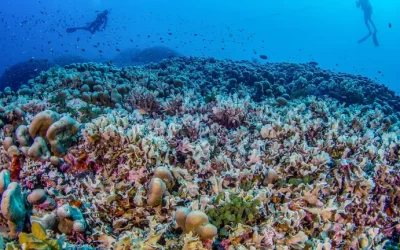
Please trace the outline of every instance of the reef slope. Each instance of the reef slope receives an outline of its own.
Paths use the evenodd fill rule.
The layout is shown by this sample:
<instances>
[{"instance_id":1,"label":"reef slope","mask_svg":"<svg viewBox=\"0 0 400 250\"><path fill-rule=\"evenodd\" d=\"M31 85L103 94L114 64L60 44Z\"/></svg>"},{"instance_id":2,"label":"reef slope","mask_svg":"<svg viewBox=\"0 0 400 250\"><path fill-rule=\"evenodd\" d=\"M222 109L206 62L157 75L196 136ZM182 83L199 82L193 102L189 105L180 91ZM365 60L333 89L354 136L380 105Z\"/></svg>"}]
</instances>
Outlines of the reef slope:
<instances>
[{"instance_id":1,"label":"reef slope","mask_svg":"<svg viewBox=\"0 0 400 250\"><path fill-rule=\"evenodd\" d=\"M43 72L16 91L7 88L1 93L0 118L2 145L0 155L1 226L7 227L11 233L1 236L0 244L49 247L59 249L74 245L79 248L118 249L218 249L279 249L380 248L397 238L399 227L399 150L400 146L399 97L385 87L364 77L332 72L318 68L315 63L303 64L278 63L256 64L245 61L216 60L212 58L185 58L181 57L143 66L122 68L94 63L73 64Z\"/></svg>"}]
</instances>

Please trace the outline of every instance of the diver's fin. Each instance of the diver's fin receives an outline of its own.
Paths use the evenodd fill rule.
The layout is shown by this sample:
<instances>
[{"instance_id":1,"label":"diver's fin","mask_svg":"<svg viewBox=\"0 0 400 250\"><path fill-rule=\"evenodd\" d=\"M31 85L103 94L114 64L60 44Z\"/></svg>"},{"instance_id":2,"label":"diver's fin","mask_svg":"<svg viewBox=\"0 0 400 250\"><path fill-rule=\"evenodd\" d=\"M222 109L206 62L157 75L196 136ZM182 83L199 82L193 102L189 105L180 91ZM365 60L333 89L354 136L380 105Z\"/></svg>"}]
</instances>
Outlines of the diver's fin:
<instances>
[{"instance_id":1,"label":"diver's fin","mask_svg":"<svg viewBox=\"0 0 400 250\"><path fill-rule=\"evenodd\" d=\"M375 46L378 47L379 46L379 42L376 35L377 32L374 32L373 35L373 41Z\"/></svg>"},{"instance_id":2,"label":"diver's fin","mask_svg":"<svg viewBox=\"0 0 400 250\"><path fill-rule=\"evenodd\" d=\"M72 33L77 31L79 29L75 28L67 28L66 31L68 33Z\"/></svg>"},{"instance_id":3,"label":"diver's fin","mask_svg":"<svg viewBox=\"0 0 400 250\"><path fill-rule=\"evenodd\" d=\"M66 31L68 33L73 33L80 29L86 30L85 29L87 28L83 27L78 27L74 28L67 28Z\"/></svg>"},{"instance_id":4,"label":"diver's fin","mask_svg":"<svg viewBox=\"0 0 400 250\"><path fill-rule=\"evenodd\" d=\"M371 35L371 33L368 34L364 37L359 40L358 43L361 43L368 39Z\"/></svg>"}]
</instances>

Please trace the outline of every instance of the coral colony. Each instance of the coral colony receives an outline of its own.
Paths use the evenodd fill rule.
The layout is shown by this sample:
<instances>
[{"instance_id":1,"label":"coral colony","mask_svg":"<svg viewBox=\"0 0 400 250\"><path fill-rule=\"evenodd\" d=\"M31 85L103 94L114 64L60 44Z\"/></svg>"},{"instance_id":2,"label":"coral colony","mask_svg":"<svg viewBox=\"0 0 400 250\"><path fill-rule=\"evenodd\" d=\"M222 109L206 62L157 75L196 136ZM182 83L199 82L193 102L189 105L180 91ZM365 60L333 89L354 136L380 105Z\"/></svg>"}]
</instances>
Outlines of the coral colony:
<instances>
[{"instance_id":1,"label":"coral colony","mask_svg":"<svg viewBox=\"0 0 400 250\"><path fill-rule=\"evenodd\" d=\"M399 212L400 190L399 155L400 142L399 97L385 87L362 77L325 71L314 64L259 64L252 62L178 57L143 66L119 68L106 64L84 63L49 69L16 90L5 88L0 99L1 152L0 157L1 230L0 249L222 249L395 249L400 229Z\"/></svg>"}]
</instances>

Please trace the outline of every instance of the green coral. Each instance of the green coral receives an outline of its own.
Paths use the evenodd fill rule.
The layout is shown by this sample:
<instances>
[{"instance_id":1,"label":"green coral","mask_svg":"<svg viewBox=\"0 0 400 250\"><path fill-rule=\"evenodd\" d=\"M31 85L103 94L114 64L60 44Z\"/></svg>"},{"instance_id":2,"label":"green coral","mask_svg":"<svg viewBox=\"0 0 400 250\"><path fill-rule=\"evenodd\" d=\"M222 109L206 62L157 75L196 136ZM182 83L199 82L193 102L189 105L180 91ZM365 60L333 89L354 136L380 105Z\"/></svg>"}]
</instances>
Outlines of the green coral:
<instances>
[{"instance_id":1,"label":"green coral","mask_svg":"<svg viewBox=\"0 0 400 250\"><path fill-rule=\"evenodd\" d=\"M102 106L98 107L94 105L88 104L85 106L83 106L78 109L78 110L81 114L80 118L80 122L85 123L90 122L91 120L96 118L105 113L105 108Z\"/></svg>"},{"instance_id":2,"label":"green coral","mask_svg":"<svg viewBox=\"0 0 400 250\"><path fill-rule=\"evenodd\" d=\"M68 104L66 97L58 95L59 96L53 96L49 99L49 103L55 104L55 106L50 108L52 110L58 113L69 113L71 116L72 117L76 118L79 115L75 108L74 108L69 105Z\"/></svg>"},{"instance_id":3,"label":"green coral","mask_svg":"<svg viewBox=\"0 0 400 250\"><path fill-rule=\"evenodd\" d=\"M256 178L252 181L242 180L239 185L239 188L242 190L247 192L248 191L254 188L255 184L256 186L257 184L260 180L257 178Z\"/></svg>"},{"instance_id":4,"label":"green coral","mask_svg":"<svg viewBox=\"0 0 400 250\"><path fill-rule=\"evenodd\" d=\"M313 177L311 176L305 176L301 178L289 178L288 180L282 179L278 181L278 185L281 186L286 186L288 184L296 187L300 185L301 184L309 184L313 181Z\"/></svg>"},{"instance_id":5,"label":"green coral","mask_svg":"<svg viewBox=\"0 0 400 250\"><path fill-rule=\"evenodd\" d=\"M400 243L393 240L389 240L384 244L384 248L382 249L389 250L396 250L400 249Z\"/></svg>"},{"instance_id":6,"label":"green coral","mask_svg":"<svg viewBox=\"0 0 400 250\"><path fill-rule=\"evenodd\" d=\"M62 250L62 243L60 240L52 239L47 236L45 231L43 227L38 223L36 223L36 222L32 224L32 233L29 234L25 233L20 233L19 236L19 242L20 244L25 246L24 249L28 250L32 249L39 250Z\"/></svg>"},{"instance_id":7,"label":"green coral","mask_svg":"<svg viewBox=\"0 0 400 250\"><path fill-rule=\"evenodd\" d=\"M225 195L221 193L214 199L213 204L216 207L207 211L207 213L209 216L211 224L215 225L218 229L228 225L235 228L239 224L248 224L254 222L256 218L259 213L259 209L257 207L261 204L260 200L248 198L249 197L243 198L238 195L234 194L229 194L229 202L223 202L221 205L220 203L224 196ZM224 234L223 230L219 234Z\"/></svg>"},{"instance_id":8,"label":"green coral","mask_svg":"<svg viewBox=\"0 0 400 250\"><path fill-rule=\"evenodd\" d=\"M213 102L217 100L218 90L216 88L212 88L212 90L210 92L205 94L204 100L206 104Z\"/></svg>"}]
</instances>

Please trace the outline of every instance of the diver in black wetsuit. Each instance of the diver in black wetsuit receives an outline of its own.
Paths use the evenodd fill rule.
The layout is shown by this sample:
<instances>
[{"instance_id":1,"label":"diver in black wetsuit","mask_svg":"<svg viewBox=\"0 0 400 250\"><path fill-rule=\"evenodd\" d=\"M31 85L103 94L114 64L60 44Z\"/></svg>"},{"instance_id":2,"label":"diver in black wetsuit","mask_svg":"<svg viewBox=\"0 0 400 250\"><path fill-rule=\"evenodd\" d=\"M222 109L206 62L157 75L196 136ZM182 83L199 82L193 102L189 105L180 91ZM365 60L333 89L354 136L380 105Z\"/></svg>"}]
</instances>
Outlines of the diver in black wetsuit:
<instances>
[{"instance_id":1,"label":"diver in black wetsuit","mask_svg":"<svg viewBox=\"0 0 400 250\"><path fill-rule=\"evenodd\" d=\"M372 6L369 0L360 0L356 2L358 8L361 7L361 8L364 12L364 21L367 28L370 33L371 33L371 29L369 24L370 22L374 29L374 32L377 32L377 30L373 21L372 20Z\"/></svg>"},{"instance_id":2,"label":"diver in black wetsuit","mask_svg":"<svg viewBox=\"0 0 400 250\"><path fill-rule=\"evenodd\" d=\"M92 22L87 26L86 27L68 28L67 31L68 33L72 33L78 30L86 30L92 33L93 34L101 30L104 30L107 24L108 20L108 15L110 12L109 10L105 10L97 15L96 20Z\"/></svg>"},{"instance_id":3,"label":"diver in black wetsuit","mask_svg":"<svg viewBox=\"0 0 400 250\"><path fill-rule=\"evenodd\" d=\"M373 35L373 41L375 45L375 46L379 46L379 43L376 36L377 30L375 25L373 21L372 20L372 6L369 0L358 0L356 3L357 8L361 8L363 10L364 14L364 22L369 32L365 37L358 41L360 43L365 41L372 33L370 26L370 24L371 24L374 30Z\"/></svg>"}]
</instances>

